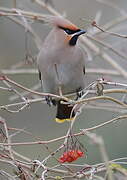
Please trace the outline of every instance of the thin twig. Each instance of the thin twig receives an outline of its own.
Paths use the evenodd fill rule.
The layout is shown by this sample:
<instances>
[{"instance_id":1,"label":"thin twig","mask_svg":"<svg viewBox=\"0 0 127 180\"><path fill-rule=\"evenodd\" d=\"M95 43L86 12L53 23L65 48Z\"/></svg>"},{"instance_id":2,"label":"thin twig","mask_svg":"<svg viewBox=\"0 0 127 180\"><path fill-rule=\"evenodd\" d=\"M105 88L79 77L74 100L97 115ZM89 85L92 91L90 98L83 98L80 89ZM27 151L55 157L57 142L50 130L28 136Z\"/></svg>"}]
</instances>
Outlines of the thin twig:
<instances>
[{"instance_id":1,"label":"thin twig","mask_svg":"<svg viewBox=\"0 0 127 180\"><path fill-rule=\"evenodd\" d=\"M0 72L6 75L13 75L20 74L18 75L23 74L25 74L23 75L28 74L38 74L38 70L36 69L1 69ZM110 75L115 75L119 76L120 74L118 71L114 70L105 69L101 68L95 68L97 69L93 68L86 68L86 73L89 74L87 73L94 74L101 74L105 75L103 74Z\"/></svg>"},{"instance_id":2,"label":"thin twig","mask_svg":"<svg viewBox=\"0 0 127 180\"><path fill-rule=\"evenodd\" d=\"M64 139L68 137L69 136L61 136L63 137L59 137L55 139L53 139L46 141L41 141L29 142L13 143L10 144L6 143L0 143L0 145L7 146L15 146L28 145L26 146L30 145L43 144L47 144L59 141ZM90 128L84 129L80 132L78 133L73 134L74 136L78 136L85 135L85 132L88 131L92 131L94 130L102 127L112 123L115 122L119 121L120 120L125 120L127 119L127 115L122 115L124 116L119 116L108 121L100 124L96 126Z\"/></svg>"}]
</instances>

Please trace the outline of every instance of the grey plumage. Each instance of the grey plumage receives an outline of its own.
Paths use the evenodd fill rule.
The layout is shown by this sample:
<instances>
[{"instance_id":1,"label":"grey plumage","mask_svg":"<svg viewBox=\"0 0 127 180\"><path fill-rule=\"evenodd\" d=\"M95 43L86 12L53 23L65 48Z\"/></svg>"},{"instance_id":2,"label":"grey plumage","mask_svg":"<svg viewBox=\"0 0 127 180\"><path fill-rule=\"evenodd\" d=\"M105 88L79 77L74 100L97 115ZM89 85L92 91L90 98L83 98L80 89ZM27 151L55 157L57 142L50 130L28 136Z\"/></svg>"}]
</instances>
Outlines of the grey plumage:
<instances>
[{"instance_id":1,"label":"grey plumage","mask_svg":"<svg viewBox=\"0 0 127 180\"><path fill-rule=\"evenodd\" d=\"M81 90L85 87L84 82L84 73L85 67L84 54L79 46L77 41L78 37L81 33L80 32L81 30L71 23L65 19L61 17L52 17L53 30L52 28L52 30L46 38L39 53L37 61L39 72L41 73L41 77L43 82L43 91L47 93L51 93L59 95L59 87L61 87L62 93L63 95L67 94L74 93L79 89ZM72 36L74 40L73 43L75 45L70 45L69 43L72 38ZM75 36L77 32L78 32L77 38L76 36ZM84 31L83 30L82 34L86 32ZM68 34L67 32L71 33L73 34ZM66 33L66 29L68 30ZM61 29L64 28L65 30Z\"/></svg>"}]
</instances>

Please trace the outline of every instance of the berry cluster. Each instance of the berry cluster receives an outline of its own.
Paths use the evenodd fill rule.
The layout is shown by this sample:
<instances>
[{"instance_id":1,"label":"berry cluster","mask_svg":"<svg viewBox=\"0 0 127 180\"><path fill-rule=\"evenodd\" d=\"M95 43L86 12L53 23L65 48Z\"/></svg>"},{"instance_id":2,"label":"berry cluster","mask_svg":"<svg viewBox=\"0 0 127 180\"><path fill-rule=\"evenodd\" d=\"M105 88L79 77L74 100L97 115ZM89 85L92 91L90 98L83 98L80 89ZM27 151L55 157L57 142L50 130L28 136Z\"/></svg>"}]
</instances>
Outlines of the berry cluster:
<instances>
[{"instance_id":1,"label":"berry cluster","mask_svg":"<svg viewBox=\"0 0 127 180\"><path fill-rule=\"evenodd\" d=\"M80 157L83 157L84 156L84 152L83 152L80 150L71 150L64 152L62 156L59 158L59 162L64 163L65 162L69 162L69 163L76 160Z\"/></svg>"}]
</instances>

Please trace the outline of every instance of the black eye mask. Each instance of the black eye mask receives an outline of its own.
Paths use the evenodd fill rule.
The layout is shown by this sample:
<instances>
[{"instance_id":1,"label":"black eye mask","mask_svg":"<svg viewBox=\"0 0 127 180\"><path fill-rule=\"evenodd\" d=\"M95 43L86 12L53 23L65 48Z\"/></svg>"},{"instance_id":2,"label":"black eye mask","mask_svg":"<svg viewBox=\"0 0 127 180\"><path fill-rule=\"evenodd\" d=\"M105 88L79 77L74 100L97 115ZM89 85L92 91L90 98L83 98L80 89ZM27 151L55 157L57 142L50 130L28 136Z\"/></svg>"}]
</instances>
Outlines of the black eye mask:
<instances>
[{"instance_id":1,"label":"black eye mask","mask_svg":"<svg viewBox=\"0 0 127 180\"><path fill-rule=\"evenodd\" d=\"M65 31L68 35L72 35L74 36L70 39L69 44L71 46L75 46L79 36L82 34L86 33L86 31L84 30L79 29L75 30L73 30L59 26L59 28ZM73 35L73 34L74 34L75 35Z\"/></svg>"},{"instance_id":2,"label":"black eye mask","mask_svg":"<svg viewBox=\"0 0 127 180\"><path fill-rule=\"evenodd\" d=\"M74 30L73 30L59 26L59 28L63 30L69 35L75 34L76 33L80 31L80 29Z\"/></svg>"}]
</instances>

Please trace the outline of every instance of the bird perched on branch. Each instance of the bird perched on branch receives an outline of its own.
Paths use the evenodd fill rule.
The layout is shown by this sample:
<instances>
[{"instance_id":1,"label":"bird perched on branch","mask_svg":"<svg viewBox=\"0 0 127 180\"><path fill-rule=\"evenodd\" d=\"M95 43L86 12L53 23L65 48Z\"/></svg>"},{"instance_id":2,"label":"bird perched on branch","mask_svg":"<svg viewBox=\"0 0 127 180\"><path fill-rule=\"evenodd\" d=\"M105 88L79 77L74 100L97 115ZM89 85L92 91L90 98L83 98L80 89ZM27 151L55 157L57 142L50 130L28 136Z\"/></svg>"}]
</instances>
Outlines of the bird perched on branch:
<instances>
[{"instance_id":1,"label":"bird perched on branch","mask_svg":"<svg viewBox=\"0 0 127 180\"><path fill-rule=\"evenodd\" d=\"M48 20L50 24L51 24L53 28L44 41L44 42L40 50L37 61L39 73L40 80L42 80L43 92L50 93L58 95L66 95L71 93L75 93L82 90L84 87L85 62L84 59L85 59L84 54L82 50L79 46L77 41L79 36L85 33L86 33L86 31L80 29L69 21L63 18L64 17L51 16ZM61 123L67 120L73 120L75 113L72 109L74 107L66 103L61 102L61 100L55 100L57 108L56 121L60 123Z\"/></svg>"}]
</instances>

